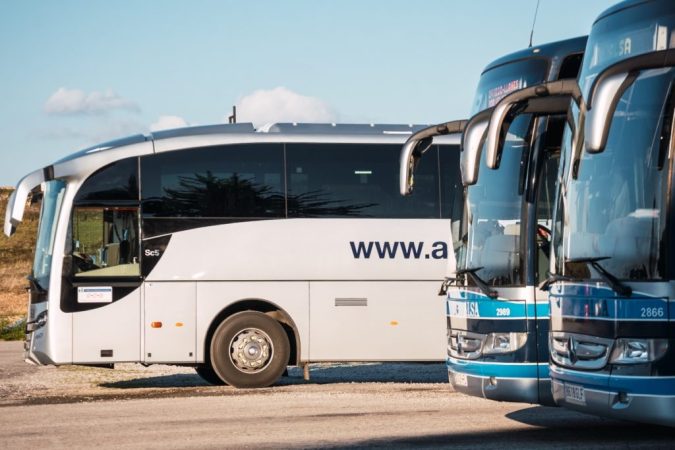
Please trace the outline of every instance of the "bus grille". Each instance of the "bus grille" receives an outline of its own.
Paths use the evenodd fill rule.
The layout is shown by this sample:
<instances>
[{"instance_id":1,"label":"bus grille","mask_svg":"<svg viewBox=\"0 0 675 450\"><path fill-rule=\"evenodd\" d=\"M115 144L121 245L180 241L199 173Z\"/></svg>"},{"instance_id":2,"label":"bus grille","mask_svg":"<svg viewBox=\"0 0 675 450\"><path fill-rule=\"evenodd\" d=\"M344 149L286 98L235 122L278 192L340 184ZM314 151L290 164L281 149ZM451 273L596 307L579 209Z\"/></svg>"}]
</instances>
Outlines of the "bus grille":
<instances>
[{"instance_id":1,"label":"bus grille","mask_svg":"<svg viewBox=\"0 0 675 450\"><path fill-rule=\"evenodd\" d=\"M560 332L550 332L550 350L553 361L560 366L579 369L594 370L603 368L606 364L613 344L613 340L609 339L577 334Z\"/></svg>"}]
</instances>

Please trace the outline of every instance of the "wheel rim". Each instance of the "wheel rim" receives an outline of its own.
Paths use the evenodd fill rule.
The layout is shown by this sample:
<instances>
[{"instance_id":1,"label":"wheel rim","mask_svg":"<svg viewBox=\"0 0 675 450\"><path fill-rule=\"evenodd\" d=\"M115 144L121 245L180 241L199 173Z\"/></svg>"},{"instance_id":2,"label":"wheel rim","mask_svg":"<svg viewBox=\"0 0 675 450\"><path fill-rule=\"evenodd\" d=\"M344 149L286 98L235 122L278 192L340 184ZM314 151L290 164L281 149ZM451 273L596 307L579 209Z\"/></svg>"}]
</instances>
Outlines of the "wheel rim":
<instances>
[{"instance_id":1,"label":"wheel rim","mask_svg":"<svg viewBox=\"0 0 675 450\"><path fill-rule=\"evenodd\" d=\"M273 356L274 347L271 339L268 334L261 330L256 328L246 328L235 335L231 341L230 346L230 358L234 366L240 371L247 374L259 373L269 366Z\"/></svg>"}]
</instances>

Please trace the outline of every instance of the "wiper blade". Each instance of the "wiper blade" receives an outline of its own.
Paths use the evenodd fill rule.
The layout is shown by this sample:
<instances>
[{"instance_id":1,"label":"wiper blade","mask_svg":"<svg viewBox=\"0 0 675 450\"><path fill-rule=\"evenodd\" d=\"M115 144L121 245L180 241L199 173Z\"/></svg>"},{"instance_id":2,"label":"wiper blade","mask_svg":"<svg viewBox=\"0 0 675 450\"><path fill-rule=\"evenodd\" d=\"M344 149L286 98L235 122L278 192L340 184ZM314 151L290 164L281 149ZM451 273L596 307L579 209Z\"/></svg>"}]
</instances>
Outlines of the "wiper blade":
<instances>
[{"instance_id":1,"label":"wiper blade","mask_svg":"<svg viewBox=\"0 0 675 450\"><path fill-rule=\"evenodd\" d=\"M545 280L539 284L538 289L544 291L548 291L553 283L560 281L576 281L577 279L570 277L558 274L550 274L549 272L549 277Z\"/></svg>"},{"instance_id":2,"label":"wiper blade","mask_svg":"<svg viewBox=\"0 0 675 450\"><path fill-rule=\"evenodd\" d=\"M598 272L600 276L610 287L614 292L621 296L630 297L632 294L632 289L625 285L614 276L602 267L598 262L612 258L607 256L600 256L598 257L592 257L568 259L564 262L569 263L584 263L588 264Z\"/></svg>"},{"instance_id":3,"label":"wiper blade","mask_svg":"<svg viewBox=\"0 0 675 450\"><path fill-rule=\"evenodd\" d=\"M491 289L484 280L477 275L476 272L484 268L482 267L469 268L460 270L456 272L457 277L466 274L481 291L486 295L491 298L497 298L498 294L496 290Z\"/></svg>"}]
</instances>

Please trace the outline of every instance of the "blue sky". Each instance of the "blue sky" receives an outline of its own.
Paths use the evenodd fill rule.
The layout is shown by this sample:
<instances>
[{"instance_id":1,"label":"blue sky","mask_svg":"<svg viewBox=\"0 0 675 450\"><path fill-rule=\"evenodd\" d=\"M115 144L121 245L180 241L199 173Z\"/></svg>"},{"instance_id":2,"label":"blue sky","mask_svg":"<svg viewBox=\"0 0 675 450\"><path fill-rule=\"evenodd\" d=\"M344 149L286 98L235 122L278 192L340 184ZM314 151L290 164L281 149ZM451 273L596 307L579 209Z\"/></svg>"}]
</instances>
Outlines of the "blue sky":
<instances>
[{"instance_id":1,"label":"blue sky","mask_svg":"<svg viewBox=\"0 0 675 450\"><path fill-rule=\"evenodd\" d=\"M490 60L527 46L536 0L409 1L391 0L291 1L69 1L3 0L0 6L0 127L3 137L0 146L0 185L14 185L21 176L77 150L111 138L185 124L210 124L225 121L234 103L239 105L240 118L262 123L269 120L392 123L435 123L467 116L480 72ZM541 0L534 36L534 45L587 33L595 17L616 0Z\"/></svg>"}]
</instances>

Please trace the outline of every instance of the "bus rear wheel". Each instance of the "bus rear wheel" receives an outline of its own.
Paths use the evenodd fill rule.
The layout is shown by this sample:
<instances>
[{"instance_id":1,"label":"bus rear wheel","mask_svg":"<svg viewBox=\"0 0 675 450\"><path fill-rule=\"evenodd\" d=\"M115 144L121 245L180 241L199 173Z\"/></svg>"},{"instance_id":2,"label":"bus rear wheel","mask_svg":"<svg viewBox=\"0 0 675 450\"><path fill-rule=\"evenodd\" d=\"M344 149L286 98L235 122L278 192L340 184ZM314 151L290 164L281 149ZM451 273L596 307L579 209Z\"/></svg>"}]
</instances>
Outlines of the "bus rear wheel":
<instances>
[{"instance_id":1,"label":"bus rear wheel","mask_svg":"<svg viewBox=\"0 0 675 450\"><path fill-rule=\"evenodd\" d=\"M218 376L210 365L205 365L203 366L194 367L196 372L203 380L213 385L225 385L226 383Z\"/></svg>"},{"instance_id":2,"label":"bus rear wheel","mask_svg":"<svg viewBox=\"0 0 675 450\"><path fill-rule=\"evenodd\" d=\"M255 311L245 311L230 316L219 325L213 336L210 352L211 361L215 374L226 383L237 388L257 388L270 386L278 380L286 369L289 360L290 346L287 336L282 327L277 321L262 313Z\"/></svg>"}]
</instances>

